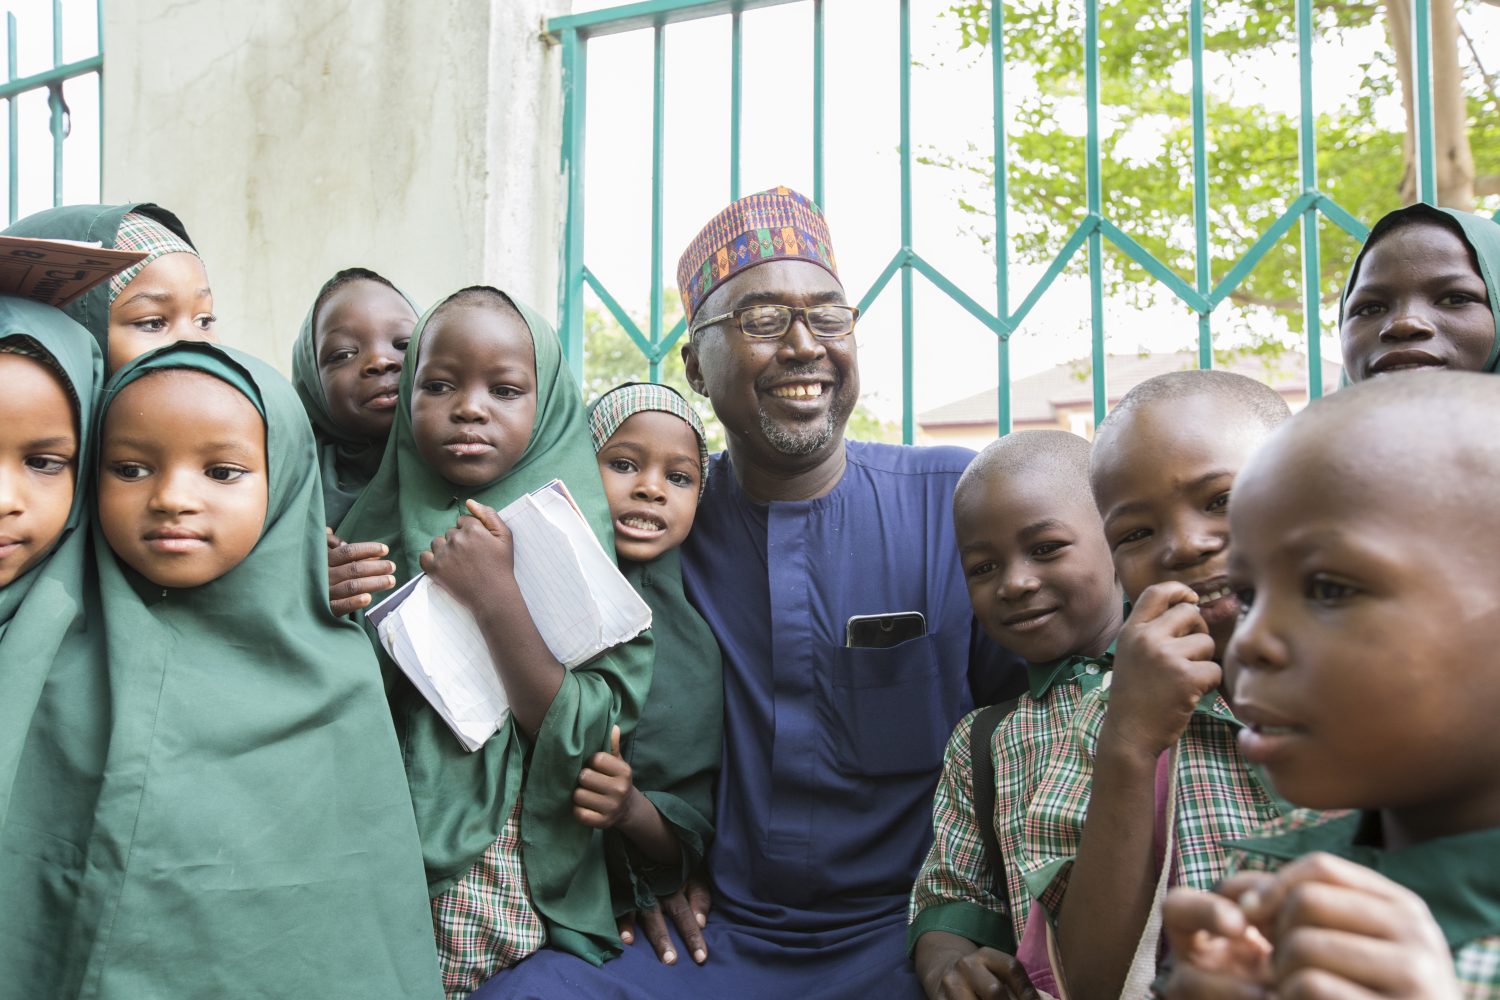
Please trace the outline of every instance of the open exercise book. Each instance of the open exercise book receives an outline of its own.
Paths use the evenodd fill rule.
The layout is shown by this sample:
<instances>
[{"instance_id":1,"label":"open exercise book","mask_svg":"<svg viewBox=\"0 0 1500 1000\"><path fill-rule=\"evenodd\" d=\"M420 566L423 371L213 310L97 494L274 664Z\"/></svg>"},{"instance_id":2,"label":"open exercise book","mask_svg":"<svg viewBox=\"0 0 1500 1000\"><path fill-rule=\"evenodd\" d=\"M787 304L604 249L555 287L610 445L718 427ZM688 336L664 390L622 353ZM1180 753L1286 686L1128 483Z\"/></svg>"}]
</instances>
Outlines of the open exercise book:
<instances>
[{"instance_id":1,"label":"open exercise book","mask_svg":"<svg viewBox=\"0 0 1500 1000\"><path fill-rule=\"evenodd\" d=\"M514 537L514 575L532 618L554 656L569 670L642 632L652 624L650 608L620 573L613 557L606 553L560 480L555 480L498 512ZM469 751L475 751L503 726L509 715L508 701L500 676L473 615L447 592L421 573L367 613L384 647Z\"/></svg>"}]
</instances>

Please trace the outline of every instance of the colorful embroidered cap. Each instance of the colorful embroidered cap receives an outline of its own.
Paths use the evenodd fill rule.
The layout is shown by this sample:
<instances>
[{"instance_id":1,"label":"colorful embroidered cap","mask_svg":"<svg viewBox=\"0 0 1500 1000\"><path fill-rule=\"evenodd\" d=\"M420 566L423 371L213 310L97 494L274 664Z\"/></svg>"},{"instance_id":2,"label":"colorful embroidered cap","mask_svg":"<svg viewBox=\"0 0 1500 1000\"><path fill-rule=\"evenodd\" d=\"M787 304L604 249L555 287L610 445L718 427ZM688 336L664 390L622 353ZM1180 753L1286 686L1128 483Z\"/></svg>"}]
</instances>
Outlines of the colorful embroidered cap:
<instances>
[{"instance_id":1,"label":"colorful embroidered cap","mask_svg":"<svg viewBox=\"0 0 1500 1000\"><path fill-rule=\"evenodd\" d=\"M594 401L588 409L588 424L595 452L599 451L629 417L643 411L660 411L674 415L687 422L697 437L700 467L700 487L698 495L700 500L707 485L709 466L706 433L699 416L683 396L674 390L661 384L631 382L615 387Z\"/></svg>"},{"instance_id":2,"label":"colorful embroidered cap","mask_svg":"<svg viewBox=\"0 0 1500 1000\"><path fill-rule=\"evenodd\" d=\"M707 295L732 276L758 264L777 259L801 259L816 263L838 278L827 222L816 204L803 195L783 186L743 197L720 212L697 235L679 260L678 285L689 325Z\"/></svg>"},{"instance_id":3,"label":"colorful embroidered cap","mask_svg":"<svg viewBox=\"0 0 1500 1000\"><path fill-rule=\"evenodd\" d=\"M181 252L197 254L196 249L166 226L144 214L130 212L123 216L115 236L114 249L149 253L146 259L109 278L109 297L111 303L126 286L147 266L158 258L167 254Z\"/></svg>"}]
</instances>

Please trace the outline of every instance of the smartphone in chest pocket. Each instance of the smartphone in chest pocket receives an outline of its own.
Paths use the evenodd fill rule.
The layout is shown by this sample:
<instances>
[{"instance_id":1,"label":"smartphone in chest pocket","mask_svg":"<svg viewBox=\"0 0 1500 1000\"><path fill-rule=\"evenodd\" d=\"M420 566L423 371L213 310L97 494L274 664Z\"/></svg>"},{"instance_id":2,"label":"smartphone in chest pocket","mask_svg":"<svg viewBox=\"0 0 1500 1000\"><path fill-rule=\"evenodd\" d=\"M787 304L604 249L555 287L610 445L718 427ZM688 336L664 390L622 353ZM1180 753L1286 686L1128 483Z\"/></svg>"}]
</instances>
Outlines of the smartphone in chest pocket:
<instances>
[{"instance_id":1,"label":"smartphone in chest pocket","mask_svg":"<svg viewBox=\"0 0 1500 1000\"><path fill-rule=\"evenodd\" d=\"M888 648L927 634L924 614L916 611L877 614L851 616L846 623L846 648Z\"/></svg>"}]
</instances>

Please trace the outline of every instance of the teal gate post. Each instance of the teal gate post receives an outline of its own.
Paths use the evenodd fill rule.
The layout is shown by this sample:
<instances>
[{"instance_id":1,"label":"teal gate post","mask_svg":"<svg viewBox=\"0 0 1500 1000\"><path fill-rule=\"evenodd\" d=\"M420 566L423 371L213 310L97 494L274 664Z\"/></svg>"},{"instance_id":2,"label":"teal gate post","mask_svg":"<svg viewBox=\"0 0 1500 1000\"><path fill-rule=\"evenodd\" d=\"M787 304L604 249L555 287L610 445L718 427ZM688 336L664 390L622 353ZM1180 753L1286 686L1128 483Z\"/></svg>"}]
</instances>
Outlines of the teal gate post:
<instances>
[{"instance_id":1,"label":"teal gate post","mask_svg":"<svg viewBox=\"0 0 1500 1000\"><path fill-rule=\"evenodd\" d=\"M103 123L102 79L103 63L102 0L95 1L99 40L96 55L66 64L62 61L62 18L63 0L52 0L52 68L26 77L17 77L17 23L14 14L6 14L7 81L0 85L0 99L6 102L8 138L8 221L15 222L19 213L19 173L21 143L17 102L21 95L35 90L46 90L48 95L52 174L52 205L62 205L64 166L63 144L71 125L64 96L64 85L67 81L92 74L98 75L100 91L100 144L102 164Z\"/></svg>"},{"instance_id":2,"label":"teal gate post","mask_svg":"<svg viewBox=\"0 0 1500 1000\"><path fill-rule=\"evenodd\" d=\"M546 31L562 44L564 111L562 157L567 202L560 296L560 330L570 366L581 381L584 365L582 328L584 287L592 290L646 358L652 380L659 379L661 363L685 333L685 321L663 330L661 254L666 43L669 24L711 17L731 17L729 197L740 197L743 87L742 15L752 9L795 3L812 4L814 66L812 96L814 201L826 207L823 146L824 102L824 0L643 0L602 10L550 19ZM913 441L913 284L920 274L997 336L999 433L1009 433L1012 423L1009 340L1042 296L1080 251L1086 252L1090 287L1094 423L1103 419L1108 403L1102 282L1104 241L1139 265L1198 315L1197 366L1213 366L1212 315L1273 247L1300 221L1303 265L1302 286L1310 399L1322 394L1319 298L1319 216L1362 241L1369 228L1318 188L1312 84L1313 0L1295 0L1299 67L1299 194L1216 285L1212 282L1209 234L1204 67L1204 0L1190 0L1188 29L1192 77L1195 279L1190 285L1109 219L1102 205L1099 106L1099 0L1081 0L1085 11L1086 213L1040 278L1012 311L1009 282L1005 118L1003 0L989 0L990 58L992 63L996 273L995 311L981 305L917 252L913 245L911 111L911 0L897 0L899 43L900 245L857 303L864 314L870 310L895 275L900 271L903 441ZM583 213L587 46L590 37L648 29L654 32L651 231L651 313L644 332L586 264ZM1430 0L1413 0L1418 191L1422 201L1435 202L1435 150L1431 103Z\"/></svg>"}]
</instances>

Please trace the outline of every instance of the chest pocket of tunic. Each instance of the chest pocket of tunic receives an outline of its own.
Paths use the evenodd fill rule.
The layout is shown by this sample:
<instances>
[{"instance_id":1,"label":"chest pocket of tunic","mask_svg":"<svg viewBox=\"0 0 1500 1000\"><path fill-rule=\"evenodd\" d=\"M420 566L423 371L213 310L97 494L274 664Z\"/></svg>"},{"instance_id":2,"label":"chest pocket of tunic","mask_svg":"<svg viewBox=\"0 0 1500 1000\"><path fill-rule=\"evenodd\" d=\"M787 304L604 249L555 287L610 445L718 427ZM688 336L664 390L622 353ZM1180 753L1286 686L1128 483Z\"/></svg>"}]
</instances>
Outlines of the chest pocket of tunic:
<instances>
[{"instance_id":1,"label":"chest pocket of tunic","mask_svg":"<svg viewBox=\"0 0 1500 1000\"><path fill-rule=\"evenodd\" d=\"M831 727L836 761L841 771L854 775L877 776L938 771L950 729L949 696L938 669L934 636L928 634L886 649L837 647L834 651L831 694L834 723Z\"/></svg>"}]
</instances>

